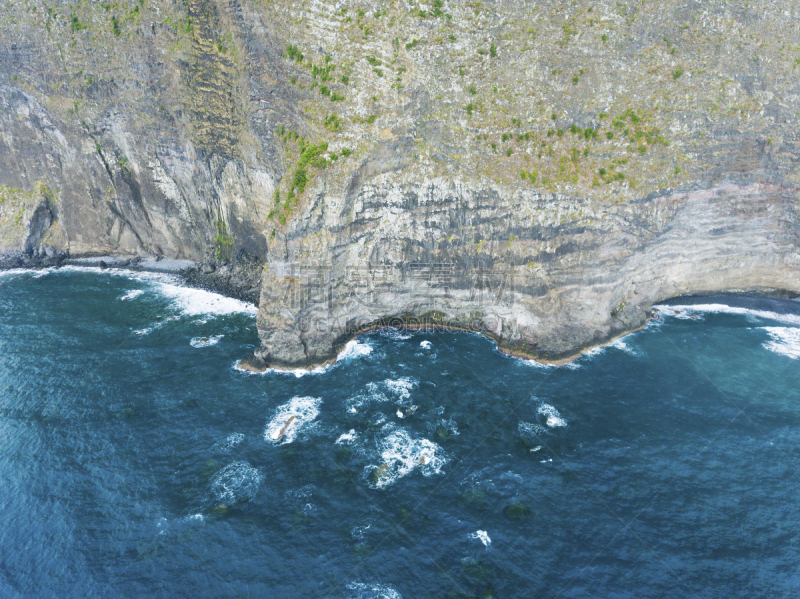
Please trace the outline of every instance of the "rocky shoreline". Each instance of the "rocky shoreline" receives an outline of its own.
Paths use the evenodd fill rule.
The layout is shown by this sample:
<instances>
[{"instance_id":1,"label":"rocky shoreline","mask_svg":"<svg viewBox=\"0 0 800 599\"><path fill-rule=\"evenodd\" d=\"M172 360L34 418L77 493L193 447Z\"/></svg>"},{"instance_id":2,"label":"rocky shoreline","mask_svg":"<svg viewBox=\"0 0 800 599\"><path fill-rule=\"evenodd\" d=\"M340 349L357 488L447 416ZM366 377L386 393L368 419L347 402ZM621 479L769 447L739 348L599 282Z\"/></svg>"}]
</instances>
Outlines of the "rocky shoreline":
<instances>
[{"instance_id":1,"label":"rocky shoreline","mask_svg":"<svg viewBox=\"0 0 800 599\"><path fill-rule=\"evenodd\" d=\"M171 273L177 275L187 286L202 289L251 303L258 306L259 301L262 265L256 258L244 257L231 264L225 261L218 262L212 259L205 262L166 259L160 256L149 258L107 255L71 257L69 253L44 247L41 251L36 250L27 253L20 251L8 252L0 255L0 271L15 269L38 270L44 268L56 268L64 266L88 266L103 269L125 269L133 271L141 271Z\"/></svg>"},{"instance_id":2,"label":"rocky shoreline","mask_svg":"<svg viewBox=\"0 0 800 599\"><path fill-rule=\"evenodd\" d=\"M260 298L261 276L263 265L258 259L247 257L242 257L232 264L225 261L218 262L212 259L202 263L197 263L180 271L179 275L187 285L204 289L254 304L258 307Z\"/></svg>"}]
</instances>

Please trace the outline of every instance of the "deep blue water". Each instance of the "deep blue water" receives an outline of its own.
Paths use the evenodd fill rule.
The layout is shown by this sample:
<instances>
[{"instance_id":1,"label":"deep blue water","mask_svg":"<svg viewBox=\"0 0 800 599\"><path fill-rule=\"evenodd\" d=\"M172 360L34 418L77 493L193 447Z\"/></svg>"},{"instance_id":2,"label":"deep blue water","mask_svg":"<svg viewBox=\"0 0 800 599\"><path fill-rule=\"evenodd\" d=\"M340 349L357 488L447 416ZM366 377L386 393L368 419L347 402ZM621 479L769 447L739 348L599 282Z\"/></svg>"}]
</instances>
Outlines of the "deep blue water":
<instances>
[{"instance_id":1,"label":"deep blue water","mask_svg":"<svg viewBox=\"0 0 800 599\"><path fill-rule=\"evenodd\" d=\"M177 287L156 276L128 277L96 272L0 273L0 597L509 597L796 597L800 586L800 304L742 300L737 308L675 306L642 331L563 367L545 367L504 356L483 336L441 331L410 334L390 329L362 336L335 365L319 375L244 374L232 366L257 345L254 316L232 301Z\"/></svg>"}]
</instances>

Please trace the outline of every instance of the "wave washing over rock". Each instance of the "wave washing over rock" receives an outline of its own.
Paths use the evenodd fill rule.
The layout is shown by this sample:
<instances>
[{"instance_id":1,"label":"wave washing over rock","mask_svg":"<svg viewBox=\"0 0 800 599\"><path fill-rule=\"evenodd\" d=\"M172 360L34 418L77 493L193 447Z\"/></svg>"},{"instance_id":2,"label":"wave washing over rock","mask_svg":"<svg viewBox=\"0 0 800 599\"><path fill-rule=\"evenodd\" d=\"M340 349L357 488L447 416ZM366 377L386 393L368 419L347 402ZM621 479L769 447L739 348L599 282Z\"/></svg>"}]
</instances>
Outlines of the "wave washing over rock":
<instances>
[{"instance_id":1,"label":"wave washing over rock","mask_svg":"<svg viewBox=\"0 0 800 599\"><path fill-rule=\"evenodd\" d=\"M225 335L214 335L209 337L195 337L190 340L190 345L195 348L203 348L212 346L218 343Z\"/></svg>"},{"instance_id":2,"label":"wave washing over rock","mask_svg":"<svg viewBox=\"0 0 800 599\"><path fill-rule=\"evenodd\" d=\"M448 459L443 449L435 443L427 439L414 439L407 430L388 424L383 427L381 432L382 436L377 442L377 447L382 464L367 467L370 485L376 488L384 488L391 485L401 478L416 470L425 476L429 476L440 473L443 466L447 463Z\"/></svg>"},{"instance_id":3,"label":"wave washing over rock","mask_svg":"<svg viewBox=\"0 0 800 599\"><path fill-rule=\"evenodd\" d=\"M312 423L319 414L320 406L322 402L321 398L305 397L294 397L287 403L278 407L274 416L268 424L264 433L264 438L276 444L288 444L295 440L299 432Z\"/></svg>"}]
</instances>

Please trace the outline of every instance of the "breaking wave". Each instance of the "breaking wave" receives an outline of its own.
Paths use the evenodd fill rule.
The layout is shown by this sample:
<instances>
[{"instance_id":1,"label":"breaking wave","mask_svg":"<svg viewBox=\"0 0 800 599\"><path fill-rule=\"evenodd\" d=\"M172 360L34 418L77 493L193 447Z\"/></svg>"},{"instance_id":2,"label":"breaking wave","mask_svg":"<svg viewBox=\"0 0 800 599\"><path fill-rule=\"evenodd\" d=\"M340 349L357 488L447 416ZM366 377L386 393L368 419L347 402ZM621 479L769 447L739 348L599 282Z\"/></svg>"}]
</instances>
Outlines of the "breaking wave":
<instances>
[{"instance_id":1,"label":"breaking wave","mask_svg":"<svg viewBox=\"0 0 800 599\"><path fill-rule=\"evenodd\" d=\"M771 340L762 344L764 348L775 353L794 359L800 358L800 328L772 327L761 327L770 335Z\"/></svg>"},{"instance_id":2,"label":"breaking wave","mask_svg":"<svg viewBox=\"0 0 800 599\"><path fill-rule=\"evenodd\" d=\"M690 304L688 305L662 305L654 306L654 311L658 312L662 315L676 318L689 319L698 319L702 313L743 315L752 318L757 318L773 320L781 323L800 326L800 315L788 313L783 313L732 306L721 304Z\"/></svg>"},{"instance_id":3,"label":"breaking wave","mask_svg":"<svg viewBox=\"0 0 800 599\"><path fill-rule=\"evenodd\" d=\"M190 345L195 348L202 348L212 346L218 343L225 335L216 335L209 337L196 337L191 339Z\"/></svg>"},{"instance_id":4,"label":"breaking wave","mask_svg":"<svg viewBox=\"0 0 800 599\"><path fill-rule=\"evenodd\" d=\"M537 412L545 417L547 426L552 427L563 427L567 426L567 421L561 417L557 409L546 403L539 406Z\"/></svg>"},{"instance_id":5,"label":"breaking wave","mask_svg":"<svg viewBox=\"0 0 800 599\"><path fill-rule=\"evenodd\" d=\"M367 466L370 486L374 488L385 488L415 470L419 470L425 477L440 473L441 469L447 461L447 456L441 447L427 439L413 439L405 429L397 429L391 424L386 424L383 431L388 434L377 442L382 463L377 466Z\"/></svg>"},{"instance_id":6,"label":"breaking wave","mask_svg":"<svg viewBox=\"0 0 800 599\"><path fill-rule=\"evenodd\" d=\"M265 440L278 444L287 444L294 441L299 431L318 417L321 399L310 397L294 397L286 404L279 406L274 417L268 424L264 434Z\"/></svg>"}]
</instances>

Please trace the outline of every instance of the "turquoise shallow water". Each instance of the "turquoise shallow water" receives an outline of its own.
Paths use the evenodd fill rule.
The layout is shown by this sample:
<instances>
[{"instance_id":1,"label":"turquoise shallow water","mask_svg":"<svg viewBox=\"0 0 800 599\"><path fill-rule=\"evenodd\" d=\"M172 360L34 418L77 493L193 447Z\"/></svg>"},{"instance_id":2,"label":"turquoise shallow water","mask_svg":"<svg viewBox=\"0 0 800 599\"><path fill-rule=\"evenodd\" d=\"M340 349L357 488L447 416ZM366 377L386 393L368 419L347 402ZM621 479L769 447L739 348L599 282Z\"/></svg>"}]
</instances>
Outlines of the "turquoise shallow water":
<instances>
[{"instance_id":1,"label":"turquoise shallow water","mask_svg":"<svg viewBox=\"0 0 800 599\"><path fill-rule=\"evenodd\" d=\"M73 271L0 274L0 597L709 597L795 597L800 586L800 502L798 496L800 445L800 304L767 300L707 297L700 308L674 305L646 329L562 368L544 367L504 356L483 336L441 331L409 333L388 329L360 337L335 365L316 375L244 374L232 366L257 345L253 308L211 294L182 288L162 276Z\"/></svg>"}]
</instances>

